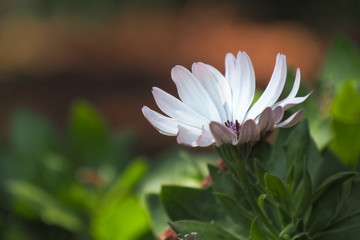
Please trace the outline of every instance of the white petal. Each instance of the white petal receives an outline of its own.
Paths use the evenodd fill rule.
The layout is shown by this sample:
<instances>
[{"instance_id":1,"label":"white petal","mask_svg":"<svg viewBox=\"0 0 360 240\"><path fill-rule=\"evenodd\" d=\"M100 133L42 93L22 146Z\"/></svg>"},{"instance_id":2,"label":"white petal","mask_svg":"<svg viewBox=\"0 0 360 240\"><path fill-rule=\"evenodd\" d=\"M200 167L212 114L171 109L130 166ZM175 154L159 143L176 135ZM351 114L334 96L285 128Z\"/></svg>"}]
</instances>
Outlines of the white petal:
<instances>
[{"instance_id":1,"label":"white petal","mask_svg":"<svg viewBox=\"0 0 360 240\"><path fill-rule=\"evenodd\" d=\"M209 146L215 142L215 140L212 135L211 132L204 127L202 128L202 132L199 138L197 139L196 144L201 147L205 147Z\"/></svg>"},{"instance_id":2,"label":"white petal","mask_svg":"<svg viewBox=\"0 0 360 240\"><path fill-rule=\"evenodd\" d=\"M286 102L283 103L279 106L283 106L283 109L286 110L292 108L292 107L301 103L307 99L312 93L312 90L310 93L305 96L301 97L298 97L290 99Z\"/></svg>"},{"instance_id":3,"label":"white petal","mask_svg":"<svg viewBox=\"0 0 360 240\"><path fill-rule=\"evenodd\" d=\"M276 64L272 76L265 90L261 96L256 103L252 106L247 115L245 119L253 119L259 115L266 107L271 106L275 103L281 94L286 80L286 75L287 71L286 66L286 57L282 54L277 54Z\"/></svg>"},{"instance_id":4,"label":"white petal","mask_svg":"<svg viewBox=\"0 0 360 240\"><path fill-rule=\"evenodd\" d=\"M250 59L248 55L244 52L240 51L237 56L237 65L239 69L239 75L237 80L240 85L240 90L236 95L234 92L233 107L233 113L234 111L233 119L237 119L240 122L242 122L253 100L255 92L255 76L253 67Z\"/></svg>"},{"instance_id":5,"label":"white petal","mask_svg":"<svg viewBox=\"0 0 360 240\"><path fill-rule=\"evenodd\" d=\"M268 107L260 114L259 119L258 125L260 132L265 132L271 130L274 126L275 123L274 118L274 114L273 110L269 107Z\"/></svg>"},{"instance_id":6,"label":"white petal","mask_svg":"<svg viewBox=\"0 0 360 240\"><path fill-rule=\"evenodd\" d=\"M194 63L192 66L192 72L194 75L199 81L208 93L211 98L213 101L220 115L222 123L223 122L227 120L227 118L224 106L225 101L221 87L220 79L212 72L206 64L202 63Z\"/></svg>"},{"instance_id":7,"label":"white petal","mask_svg":"<svg viewBox=\"0 0 360 240\"><path fill-rule=\"evenodd\" d=\"M260 132L258 127L254 121L255 120L249 119L241 126L240 133L238 141L239 144L247 142L258 141L260 138Z\"/></svg>"},{"instance_id":8,"label":"white petal","mask_svg":"<svg viewBox=\"0 0 360 240\"><path fill-rule=\"evenodd\" d=\"M200 128L204 125L208 125L210 121L201 115L196 112L191 108L187 105L171 95L164 91L156 87L153 87L152 93L157 104L160 109L166 114L181 123L192 126Z\"/></svg>"},{"instance_id":9,"label":"white petal","mask_svg":"<svg viewBox=\"0 0 360 240\"><path fill-rule=\"evenodd\" d=\"M210 125L210 130L215 140L217 146L220 146L227 143L232 143L232 144L236 143L236 138L237 138L236 134L224 125L220 123L216 122L211 122Z\"/></svg>"},{"instance_id":10,"label":"white petal","mask_svg":"<svg viewBox=\"0 0 360 240\"><path fill-rule=\"evenodd\" d=\"M288 96L284 99L278 102L273 107L280 106L284 108L284 111L306 100L307 98L311 93L311 92L307 95L303 97L300 97L296 98L296 95L299 89L301 76L300 71L299 67L296 72L296 76L295 78L293 87L291 91Z\"/></svg>"},{"instance_id":11,"label":"white petal","mask_svg":"<svg viewBox=\"0 0 360 240\"><path fill-rule=\"evenodd\" d=\"M194 147L198 146L196 141L201 135L203 130L196 128L188 126L180 125L178 127L179 131L177 137L177 142L184 145Z\"/></svg>"},{"instance_id":12,"label":"white petal","mask_svg":"<svg viewBox=\"0 0 360 240\"><path fill-rule=\"evenodd\" d=\"M299 122L302 117L304 113L304 111L305 110L301 109L289 117L289 118L282 122L274 126L276 127L273 128L288 128L293 126Z\"/></svg>"},{"instance_id":13,"label":"white petal","mask_svg":"<svg viewBox=\"0 0 360 240\"><path fill-rule=\"evenodd\" d=\"M216 107L207 92L195 76L185 68L181 66L176 66L172 69L171 74L172 78L175 83L176 84L180 99L186 104L192 108L192 109L200 114L210 120L221 121L221 119Z\"/></svg>"},{"instance_id":14,"label":"white petal","mask_svg":"<svg viewBox=\"0 0 360 240\"><path fill-rule=\"evenodd\" d=\"M225 58L225 78L230 82L236 79L235 75L236 61L235 57L232 53L228 53Z\"/></svg>"},{"instance_id":15,"label":"white petal","mask_svg":"<svg viewBox=\"0 0 360 240\"><path fill-rule=\"evenodd\" d=\"M207 65L207 67L211 70L218 80L220 85L219 86L222 92L222 98L223 106L225 110L226 114L227 117L226 117L225 121L231 119L232 117L232 110L230 107L232 104L232 94L231 89L229 83L223 75L217 69L210 65Z\"/></svg>"},{"instance_id":16,"label":"white petal","mask_svg":"<svg viewBox=\"0 0 360 240\"><path fill-rule=\"evenodd\" d=\"M152 110L146 106L142 107L142 111L146 119L161 133L165 135L172 136L173 136L177 135L178 131L178 122L171 118L167 117L164 116Z\"/></svg>"}]
</instances>

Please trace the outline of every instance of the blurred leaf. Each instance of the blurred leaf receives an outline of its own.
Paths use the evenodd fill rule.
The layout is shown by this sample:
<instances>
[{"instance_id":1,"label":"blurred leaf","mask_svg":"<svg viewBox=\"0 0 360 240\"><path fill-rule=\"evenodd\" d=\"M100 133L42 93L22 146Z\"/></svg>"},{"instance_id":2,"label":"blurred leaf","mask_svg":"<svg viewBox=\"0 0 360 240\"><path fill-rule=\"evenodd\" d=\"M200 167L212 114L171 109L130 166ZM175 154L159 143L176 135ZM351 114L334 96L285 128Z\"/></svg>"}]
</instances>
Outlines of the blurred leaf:
<instances>
[{"instance_id":1,"label":"blurred leaf","mask_svg":"<svg viewBox=\"0 0 360 240\"><path fill-rule=\"evenodd\" d=\"M97 239L106 240L127 240L138 239L146 233L149 229L147 217L138 199L134 197L129 197L120 201L116 198L110 200L98 207L92 218L92 224L91 222L93 236Z\"/></svg>"},{"instance_id":2,"label":"blurred leaf","mask_svg":"<svg viewBox=\"0 0 360 240\"><path fill-rule=\"evenodd\" d=\"M212 223L206 223L197 221L185 220L183 221L171 222L170 225L176 232L181 234L184 235L188 234L192 232L196 232L197 233L196 240L218 240L222 239L231 240L243 240L243 238L236 237L228 232L217 225Z\"/></svg>"},{"instance_id":3,"label":"blurred leaf","mask_svg":"<svg viewBox=\"0 0 360 240\"><path fill-rule=\"evenodd\" d=\"M146 196L146 200L148 208L150 213L151 219L151 223L152 230L155 236L157 236L168 226L167 224L167 220L168 218L162 204L161 203L160 195L158 194L147 194Z\"/></svg>"},{"instance_id":4,"label":"blurred leaf","mask_svg":"<svg viewBox=\"0 0 360 240\"><path fill-rule=\"evenodd\" d=\"M70 120L69 124L71 148L74 160L76 163L87 166L96 166L100 164L109 149L109 139L107 127L103 119L100 115L91 105L84 101L78 101L73 103L72 108L70 114Z\"/></svg>"},{"instance_id":5,"label":"blurred leaf","mask_svg":"<svg viewBox=\"0 0 360 240\"><path fill-rule=\"evenodd\" d=\"M107 199L113 199L115 198L120 200L124 197L130 193L130 192L135 186L144 176L147 171L148 167L148 166L144 158L139 158L135 160L134 160L124 171L114 183L107 192L105 197L103 201L107 201Z\"/></svg>"},{"instance_id":6,"label":"blurred leaf","mask_svg":"<svg viewBox=\"0 0 360 240\"><path fill-rule=\"evenodd\" d=\"M27 182L21 181L16 181L14 180L7 183L7 190L13 195L14 199L13 203L15 208L18 205L24 205L28 208L32 210L33 213L43 221L48 224L55 225L62 227L70 231L74 231L76 232L81 231L84 227L80 219L75 215L70 212L55 199L47 193L38 187Z\"/></svg>"},{"instance_id":7,"label":"blurred leaf","mask_svg":"<svg viewBox=\"0 0 360 240\"><path fill-rule=\"evenodd\" d=\"M355 165L360 156L360 83L353 80L351 80L344 83L336 95L331 108L331 114L333 118L332 125L334 133L334 138L331 143L330 146L334 153L346 164L351 165Z\"/></svg>"},{"instance_id":8,"label":"blurred leaf","mask_svg":"<svg viewBox=\"0 0 360 240\"><path fill-rule=\"evenodd\" d=\"M337 35L333 40L331 44L321 73L320 78L323 84L329 86L330 84L330 89L335 90L339 88L343 82L351 78L360 79L360 50L358 46L348 37L344 35Z\"/></svg>"},{"instance_id":9,"label":"blurred leaf","mask_svg":"<svg viewBox=\"0 0 360 240\"><path fill-rule=\"evenodd\" d=\"M17 167L17 175L24 178L31 179L37 178L38 180L41 176L41 164L40 162L45 156L54 152L58 152L60 148L58 140L51 124L41 117L29 111L19 110L12 116L10 128L10 137L11 149L14 158L12 162L8 162L8 164L15 164ZM39 181L42 182L43 178Z\"/></svg>"}]
</instances>

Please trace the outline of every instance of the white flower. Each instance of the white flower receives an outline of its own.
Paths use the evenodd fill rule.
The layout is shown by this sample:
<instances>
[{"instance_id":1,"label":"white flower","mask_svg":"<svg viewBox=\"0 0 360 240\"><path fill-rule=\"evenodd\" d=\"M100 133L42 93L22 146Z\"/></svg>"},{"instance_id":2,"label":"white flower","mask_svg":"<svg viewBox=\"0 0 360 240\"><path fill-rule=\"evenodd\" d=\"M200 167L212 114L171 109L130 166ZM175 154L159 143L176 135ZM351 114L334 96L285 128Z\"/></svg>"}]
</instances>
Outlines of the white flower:
<instances>
[{"instance_id":1,"label":"white flower","mask_svg":"<svg viewBox=\"0 0 360 240\"><path fill-rule=\"evenodd\" d=\"M215 142L219 146L225 143L239 144L251 141L257 141L266 132L276 128L293 126L300 120L303 114L303 110L299 110L287 119L281 122L284 111L304 101L309 95L302 97L296 97L300 83L300 70L297 69L293 87L289 95L283 100L276 102L281 94L286 80L287 70L285 55L281 54L277 55L275 68L267 87L259 99L252 105L255 92L255 75L251 60L245 52L239 52L236 57L229 52L225 57L225 76L212 66L200 62L192 64L192 72L181 66L176 66L172 69L171 76L176 85L180 100L156 87L151 90L158 106L167 116L158 113L145 106L141 109L147 120L162 134L177 137L177 143L192 146L209 146Z\"/></svg>"}]
</instances>

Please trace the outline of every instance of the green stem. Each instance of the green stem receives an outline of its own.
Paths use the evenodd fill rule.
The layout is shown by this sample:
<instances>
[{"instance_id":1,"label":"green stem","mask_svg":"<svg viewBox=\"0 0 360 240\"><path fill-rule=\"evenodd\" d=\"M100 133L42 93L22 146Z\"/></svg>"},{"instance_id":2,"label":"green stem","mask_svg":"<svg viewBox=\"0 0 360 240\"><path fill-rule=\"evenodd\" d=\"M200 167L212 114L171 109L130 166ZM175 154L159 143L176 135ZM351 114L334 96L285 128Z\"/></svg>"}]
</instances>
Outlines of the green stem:
<instances>
[{"instance_id":1,"label":"green stem","mask_svg":"<svg viewBox=\"0 0 360 240\"><path fill-rule=\"evenodd\" d=\"M251 206L255 212L266 226L274 239L277 239L279 234L278 230L272 225L270 220L267 217L263 211L259 206L256 198L252 188L249 181L246 171L246 163L248 159L249 155L251 151L251 147L250 144L248 144L238 147L230 146L232 147L227 146L226 149L222 149L225 151L221 151L224 159L228 164L230 164L237 177L247 199Z\"/></svg>"}]
</instances>

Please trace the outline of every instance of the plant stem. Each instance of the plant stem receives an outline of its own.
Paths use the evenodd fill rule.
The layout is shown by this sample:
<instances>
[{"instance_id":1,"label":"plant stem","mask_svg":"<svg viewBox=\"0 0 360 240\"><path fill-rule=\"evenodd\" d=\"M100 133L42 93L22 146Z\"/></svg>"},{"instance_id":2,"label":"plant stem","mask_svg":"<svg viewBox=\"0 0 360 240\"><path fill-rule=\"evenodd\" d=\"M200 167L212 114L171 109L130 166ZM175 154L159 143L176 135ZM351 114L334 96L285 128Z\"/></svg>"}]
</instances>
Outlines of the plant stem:
<instances>
[{"instance_id":1,"label":"plant stem","mask_svg":"<svg viewBox=\"0 0 360 240\"><path fill-rule=\"evenodd\" d=\"M278 239L279 232L272 224L258 204L254 193L249 181L246 170L246 163L248 159L249 155L251 151L251 147L250 144L244 144L246 145L236 147L232 146L225 146L221 151L223 157L226 163L230 164L241 186L248 201L255 212L266 226L270 232L273 239Z\"/></svg>"}]
</instances>

